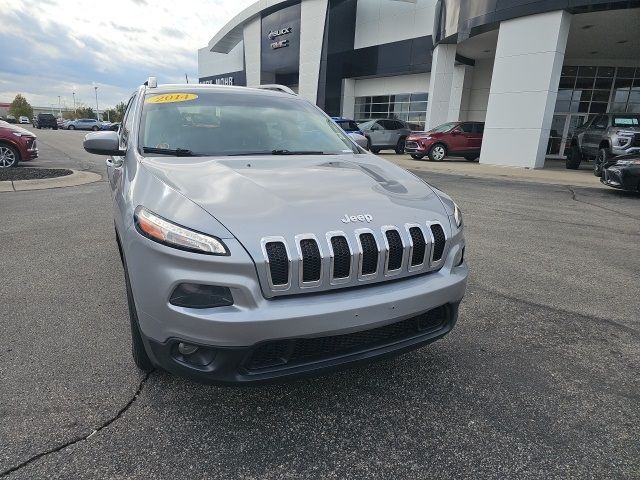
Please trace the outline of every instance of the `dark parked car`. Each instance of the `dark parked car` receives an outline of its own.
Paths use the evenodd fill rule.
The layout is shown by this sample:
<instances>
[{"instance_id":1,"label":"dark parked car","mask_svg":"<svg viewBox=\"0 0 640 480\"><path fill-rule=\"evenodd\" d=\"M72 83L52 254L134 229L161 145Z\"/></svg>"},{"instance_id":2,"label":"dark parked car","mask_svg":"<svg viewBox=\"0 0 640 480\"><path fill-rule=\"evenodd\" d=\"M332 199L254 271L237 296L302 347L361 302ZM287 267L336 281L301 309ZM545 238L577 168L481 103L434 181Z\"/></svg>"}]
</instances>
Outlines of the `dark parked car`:
<instances>
[{"instance_id":1,"label":"dark parked car","mask_svg":"<svg viewBox=\"0 0 640 480\"><path fill-rule=\"evenodd\" d=\"M46 128L51 128L57 131L58 125L56 117L50 113L39 113L35 118L34 127L39 129Z\"/></svg>"},{"instance_id":2,"label":"dark parked car","mask_svg":"<svg viewBox=\"0 0 640 480\"><path fill-rule=\"evenodd\" d=\"M103 121L101 127L102 130L105 130L118 131L120 124L119 122L115 122Z\"/></svg>"},{"instance_id":3,"label":"dark parked car","mask_svg":"<svg viewBox=\"0 0 640 480\"><path fill-rule=\"evenodd\" d=\"M16 117L12 115L7 115L6 118L6 122L13 124L16 124L17 122Z\"/></svg>"},{"instance_id":4,"label":"dark parked car","mask_svg":"<svg viewBox=\"0 0 640 480\"><path fill-rule=\"evenodd\" d=\"M640 152L635 154L623 155L610 160L604 167L602 171L601 182L606 185L618 189L640 192Z\"/></svg>"},{"instance_id":5,"label":"dark parked car","mask_svg":"<svg viewBox=\"0 0 640 480\"><path fill-rule=\"evenodd\" d=\"M17 166L20 161L27 161L38 157L38 152L35 135L29 131L21 127L0 121L0 168L8 168Z\"/></svg>"},{"instance_id":6,"label":"dark parked car","mask_svg":"<svg viewBox=\"0 0 640 480\"><path fill-rule=\"evenodd\" d=\"M413 159L421 159L427 156L433 161L440 161L448 155L461 156L472 162L479 157L480 153L484 128L484 122L451 122L440 125L426 132L414 132L406 139L405 150Z\"/></svg>"},{"instance_id":7,"label":"dark parked car","mask_svg":"<svg viewBox=\"0 0 640 480\"><path fill-rule=\"evenodd\" d=\"M570 150L566 163L566 169L577 169L583 160L594 159L594 174L599 177L611 158L616 156L640 152L640 113L607 113L598 115L583 126L575 130L570 145Z\"/></svg>"},{"instance_id":8,"label":"dark parked car","mask_svg":"<svg viewBox=\"0 0 640 480\"><path fill-rule=\"evenodd\" d=\"M393 119L380 119L378 120L371 120L359 123L358 125L367 139L369 145L369 149L372 153L376 154L385 149L393 149L398 154L404 153L405 143L406 138L411 134L411 130L405 122Z\"/></svg>"}]
</instances>

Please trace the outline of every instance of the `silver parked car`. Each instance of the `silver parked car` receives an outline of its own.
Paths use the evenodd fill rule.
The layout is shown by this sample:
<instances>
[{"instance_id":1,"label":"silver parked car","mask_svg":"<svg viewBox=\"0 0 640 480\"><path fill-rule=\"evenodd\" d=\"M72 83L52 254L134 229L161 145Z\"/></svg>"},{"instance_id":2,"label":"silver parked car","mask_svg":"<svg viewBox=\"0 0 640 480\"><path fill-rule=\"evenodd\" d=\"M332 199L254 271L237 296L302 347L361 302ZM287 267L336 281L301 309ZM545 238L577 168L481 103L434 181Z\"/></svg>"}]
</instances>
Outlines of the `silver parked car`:
<instances>
[{"instance_id":1,"label":"silver parked car","mask_svg":"<svg viewBox=\"0 0 640 480\"><path fill-rule=\"evenodd\" d=\"M408 125L403 121L392 119L380 119L378 120L371 120L364 122L358 124L364 135L369 140L369 150L376 154L385 149L393 149L398 154L403 154L405 149L405 143L406 139L412 132Z\"/></svg>"},{"instance_id":2,"label":"silver parked car","mask_svg":"<svg viewBox=\"0 0 640 480\"><path fill-rule=\"evenodd\" d=\"M72 130L90 130L97 131L102 129L102 124L99 120L82 118L83 119L76 119L67 121L63 124L65 129Z\"/></svg>"},{"instance_id":3,"label":"silver parked car","mask_svg":"<svg viewBox=\"0 0 640 480\"><path fill-rule=\"evenodd\" d=\"M594 175L601 177L603 170L612 164L613 157L621 155L640 153L640 113L608 113L597 115L585 125L575 130L570 142L570 151L566 161L566 169L577 169L582 161L588 159L594 159Z\"/></svg>"},{"instance_id":4,"label":"silver parked car","mask_svg":"<svg viewBox=\"0 0 640 480\"><path fill-rule=\"evenodd\" d=\"M87 134L83 145L89 153L107 155L107 175L113 198L116 238L124 268L135 362L144 371L158 366L179 375L212 382L253 382L300 375L407 351L445 336L454 326L468 277L461 213L451 198L399 167L356 147L336 124L317 107L284 87L254 88L192 84L157 86L153 77L130 98L121 129Z\"/></svg>"}]
</instances>

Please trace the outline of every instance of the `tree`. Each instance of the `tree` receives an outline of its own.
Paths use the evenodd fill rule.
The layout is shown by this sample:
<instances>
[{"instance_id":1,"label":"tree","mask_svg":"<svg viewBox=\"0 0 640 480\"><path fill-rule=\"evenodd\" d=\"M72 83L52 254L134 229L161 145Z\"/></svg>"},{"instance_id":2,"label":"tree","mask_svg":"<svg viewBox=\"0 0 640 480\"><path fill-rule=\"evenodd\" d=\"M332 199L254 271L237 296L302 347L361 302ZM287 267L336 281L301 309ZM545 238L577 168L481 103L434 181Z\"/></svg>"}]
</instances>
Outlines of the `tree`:
<instances>
[{"instance_id":1,"label":"tree","mask_svg":"<svg viewBox=\"0 0 640 480\"><path fill-rule=\"evenodd\" d=\"M10 105L9 109L9 113L17 118L21 116L25 116L30 119L33 117L33 109L24 96L18 93Z\"/></svg>"},{"instance_id":2,"label":"tree","mask_svg":"<svg viewBox=\"0 0 640 480\"><path fill-rule=\"evenodd\" d=\"M97 118L95 113L91 107L87 107L83 106L76 109L76 118Z\"/></svg>"},{"instance_id":3,"label":"tree","mask_svg":"<svg viewBox=\"0 0 640 480\"><path fill-rule=\"evenodd\" d=\"M116 115L115 120L112 116L112 121L117 122L121 122L123 119L127 106L124 102L121 102L115 106Z\"/></svg>"}]
</instances>

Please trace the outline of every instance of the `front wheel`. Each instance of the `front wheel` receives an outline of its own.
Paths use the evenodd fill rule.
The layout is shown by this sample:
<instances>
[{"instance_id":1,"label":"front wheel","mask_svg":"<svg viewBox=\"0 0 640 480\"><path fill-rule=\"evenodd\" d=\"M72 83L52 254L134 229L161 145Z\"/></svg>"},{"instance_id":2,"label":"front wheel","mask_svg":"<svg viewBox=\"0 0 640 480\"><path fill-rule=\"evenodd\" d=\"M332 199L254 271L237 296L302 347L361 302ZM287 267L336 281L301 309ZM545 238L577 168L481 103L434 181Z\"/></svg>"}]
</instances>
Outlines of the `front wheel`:
<instances>
[{"instance_id":1,"label":"front wheel","mask_svg":"<svg viewBox=\"0 0 640 480\"><path fill-rule=\"evenodd\" d=\"M401 137L398 141L395 148L395 153L398 154L403 154L405 149L405 138L403 137Z\"/></svg>"},{"instance_id":2,"label":"front wheel","mask_svg":"<svg viewBox=\"0 0 640 480\"><path fill-rule=\"evenodd\" d=\"M19 162L19 154L17 150L11 146L3 144L0 144L0 168L12 168L17 166Z\"/></svg>"},{"instance_id":3,"label":"front wheel","mask_svg":"<svg viewBox=\"0 0 640 480\"><path fill-rule=\"evenodd\" d=\"M75 130L75 126L71 125L70 125L66 128L69 130Z\"/></svg>"},{"instance_id":4,"label":"front wheel","mask_svg":"<svg viewBox=\"0 0 640 480\"><path fill-rule=\"evenodd\" d=\"M96 126L94 126L90 129L93 131L97 131L100 129Z\"/></svg>"},{"instance_id":5,"label":"front wheel","mask_svg":"<svg viewBox=\"0 0 640 480\"><path fill-rule=\"evenodd\" d=\"M444 145L440 144L436 144L431 147L431 148L428 154L430 160L435 161L440 161L444 159L446 155L446 148Z\"/></svg>"},{"instance_id":6,"label":"front wheel","mask_svg":"<svg viewBox=\"0 0 640 480\"><path fill-rule=\"evenodd\" d=\"M132 343L132 356L137 367L144 372L148 372L152 371L154 367L146 351L140 330L138 319L126 264L124 265L127 299L129 312Z\"/></svg>"},{"instance_id":7,"label":"front wheel","mask_svg":"<svg viewBox=\"0 0 640 480\"><path fill-rule=\"evenodd\" d=\"M424 155L415 154L411 154L410 157L416 160L420 160L424 158Z\"/></svg>"},{"instance_id":8,"label":"front wheel","mask_svg":"<svg viewBox=\"0 0 640 480\"><path fill-rule=\"evenodd\" d=\"M377 154L380 152L380 148L371 147L370 150L372 153Z\"/></svg>"},{"instance_id":9,"label":"front wheel","mask_svg":"<svg viewBox=\"0 0 640 480\"><path fill-rule=\"evenodd\" d=\"M594 175L598 177L602 176L604 166L608 160L609 156L609 151L605 148L600 148L597 156L594 162Z\"/></svg>"},{"instance_id":10,"label":"front wheel","mask_svg":"<svg viewBox=\"0 0 640 480\"><path fill-rule=\"evenodd\" d=\"M566 161L566 169L578 169L582 160L582 154L578 145L574 143L571 146L569 154Z\"/></svg>"}]
</instances>

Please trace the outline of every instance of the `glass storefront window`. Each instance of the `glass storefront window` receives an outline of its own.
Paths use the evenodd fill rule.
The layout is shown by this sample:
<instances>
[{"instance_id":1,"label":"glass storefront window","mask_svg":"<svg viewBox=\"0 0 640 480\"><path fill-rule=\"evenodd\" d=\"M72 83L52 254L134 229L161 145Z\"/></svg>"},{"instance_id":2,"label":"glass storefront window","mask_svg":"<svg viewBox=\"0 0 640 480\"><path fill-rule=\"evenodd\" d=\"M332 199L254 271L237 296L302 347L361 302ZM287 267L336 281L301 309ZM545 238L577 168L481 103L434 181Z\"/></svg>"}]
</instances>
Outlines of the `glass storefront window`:
<instances>
[{"instance_id":1,"label":"glass storefront window","mask_svg":"<svg viewBox=\"0 0 640 480\"><path fill-rule=\"evenodd\" d=\"M417 92L413 93L407 93L381 96L355 97L355 120L360 121L364 121L375 118L392 118L412 123L413 128L421 129L425 128L426 113L428 102L428 93L422 92Z\"/></svg>"},{"instance_id":2,"label":"glass storefront window","mask_svg":"<svg viewBox=\"0 0 640 480\"><path fill-rule=\"evenodd\" d=\"M568 140L577 125L592 118L597 114L609 112L619 112L640 113L640 68L631 67L563 66L560 79L552 130L550 134L547 154L554 155L566 155L568 148Z\"/></svg>"}]
</instances>

